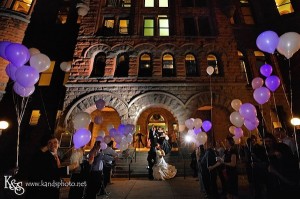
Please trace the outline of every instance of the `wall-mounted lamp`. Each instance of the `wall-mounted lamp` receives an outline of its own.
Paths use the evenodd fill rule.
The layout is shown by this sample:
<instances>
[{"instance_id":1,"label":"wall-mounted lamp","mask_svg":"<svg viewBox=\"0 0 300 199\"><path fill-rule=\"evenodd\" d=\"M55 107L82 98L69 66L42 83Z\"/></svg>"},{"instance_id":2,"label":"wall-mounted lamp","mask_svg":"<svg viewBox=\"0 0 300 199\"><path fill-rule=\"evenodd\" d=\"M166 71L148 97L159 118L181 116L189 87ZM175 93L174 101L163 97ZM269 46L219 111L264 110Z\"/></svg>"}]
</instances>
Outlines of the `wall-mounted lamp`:
<instances>
[{"instance_id":1,"label":"wall-mounted lamp","mask_svg":"<svg viewBox=\"0 0 300 199\"><path fill-rule=\"evenodd\" d=\"M173 130L176 131L178 130L178 126L177 123L173 123L172 127L173 125Z\"/></svg>"},{"instance_id":2,"label":"wall-mounted lamp","mask_svg":"<svg viewBox=\"0 0 300 199\"><path fill-rule=\"evenodd\" d=\"M0 137L2 134L2 130L4 130L8 128L9 124L8 122L4 121L0 121Z\"/></svg>"}]
</instances>

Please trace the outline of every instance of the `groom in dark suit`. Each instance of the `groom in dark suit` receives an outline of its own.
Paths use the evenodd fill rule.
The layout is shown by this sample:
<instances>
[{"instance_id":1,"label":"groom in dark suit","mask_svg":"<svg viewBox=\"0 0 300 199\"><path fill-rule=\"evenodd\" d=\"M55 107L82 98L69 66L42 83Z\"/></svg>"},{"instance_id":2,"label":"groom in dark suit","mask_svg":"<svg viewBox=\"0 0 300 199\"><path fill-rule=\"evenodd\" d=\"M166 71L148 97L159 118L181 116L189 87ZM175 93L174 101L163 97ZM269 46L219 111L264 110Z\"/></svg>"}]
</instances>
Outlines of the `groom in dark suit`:
<instances>
[{"instance_id":1,"label":"groom in dark suit","mask_svg":"<svg viewBox=\"0 0 300 199\"><path fill-rule=\"evenodd\" d=\"M149 132L150 146L151 148L155 148L157 144L158 136L159 138L158 133L156 128L153 124Z\"/></svg>"}]
</instances>

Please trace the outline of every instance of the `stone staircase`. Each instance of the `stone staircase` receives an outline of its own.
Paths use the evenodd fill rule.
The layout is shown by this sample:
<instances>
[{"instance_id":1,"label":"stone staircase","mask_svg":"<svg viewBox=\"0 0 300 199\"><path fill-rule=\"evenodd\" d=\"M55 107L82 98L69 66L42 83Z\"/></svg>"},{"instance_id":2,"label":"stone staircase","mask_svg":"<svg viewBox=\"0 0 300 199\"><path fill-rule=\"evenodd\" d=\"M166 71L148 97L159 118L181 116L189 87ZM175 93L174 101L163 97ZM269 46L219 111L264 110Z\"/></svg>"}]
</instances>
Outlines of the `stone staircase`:
<instances>
[{"instance_id":1,"label":"stone staircase","mask_svg":"<svg viewBox=\"0 0 300 199\"><path fill-rule=\"evenodd\" d=\"M132 150L129 156L130 157L123 158L119 158L116 163L115 171L113 173L113 177L118 178L147 178L148 176L148 169L147 171L148 161L147 163L148 150L140 151ZM177 176L182 176L180 177L188 176L192 176L193 172L189 165L191 160L189 150L185 148L180 148L174 150L174 149L168 154L165 157L166 162L176 167L177 171Z\"/></svg>"}]
</instances>

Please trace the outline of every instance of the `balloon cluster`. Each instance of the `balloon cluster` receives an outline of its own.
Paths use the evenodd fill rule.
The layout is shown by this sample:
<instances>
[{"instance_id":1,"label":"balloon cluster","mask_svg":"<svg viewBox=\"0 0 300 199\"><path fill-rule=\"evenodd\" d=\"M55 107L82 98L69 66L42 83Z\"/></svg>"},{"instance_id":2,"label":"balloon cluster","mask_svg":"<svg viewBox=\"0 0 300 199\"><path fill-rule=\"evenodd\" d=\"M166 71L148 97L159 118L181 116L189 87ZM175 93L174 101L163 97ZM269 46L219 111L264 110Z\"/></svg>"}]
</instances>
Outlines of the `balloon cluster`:
<instances>
[{"instance_id":1,"label":"balloon cluster","mask_svg":"<svg viewBox=\"0 0 300 199\"><path fill-rule=\"evenodd\" d=\"M270 31L265 31L263 32L257 37L256 42L257 47L261 50L265 52L267 52L272 54L275 52L276 48L278 52L283 55L288 59L292 57L294 53L298 51L300 47L300 34L299 34L295 32L289 32L285 33L279 37L278 37L277 33L274 32L269 30Z\"/></svg>"},{"instance_id":2,"label":"balloon cluster","mask_svg":"<svg viewBox=\"0 0 300 199\"><path fill-rule=\"evenodd\" d=\"M107 127L108 135L106 135L105 131L101 130L98 132L98 136L96 137L96 141L101 141L101 149L107 149L107 144L113 140L118 144L115 146L121 150L126 150L133 140L133 135L135 128L135 126L131 124L121 124L116 130L112 124L108 124ZM92 120L90 114L86 112L78 112L73 118L73 125L76 130L73 136L73 142L75 148L79 148L87 144L91 139L91 132L87 128ZM105 106L105 101L102 99L98 99L100 100L95 101L96 108L101 111ZM103 118L100 114L94 117L94 124L100 124L103 122Z\"/></svg>"},{"instance_id":3,"label":"balloon cluster","mask_svg":"<svg viewBox=\"0 0 300 199\"><path fill-rule=\"evenodd\" d=\"M260 104L263 104L267 102L271 96L270 91L274 92L280 85L280 79L279 77L275 75L271 75L273 70L271 65L267 64L265 64L260 68L260 72L265 78L266 76L265 82L261 77L257 77L252 80L252 87L254 90L253 96L256 102ZM265 86L262 85L265 83Z\"/></svg>"},{"instance_id":4,"label":"balloon cluster","mask_svg":"<svg viewBox=\"0 0 300 199\"><path fill-rule=\"evenodd\" d=\"M207 132L212 128L212 124L211 122L207 120L203 121L199 118L193 119L195 118L190 118L185 121L185 126L189 129L187 133L185 138L187 142L192 142L196 144L197 146L205 144L207 140L207 136L206 132Z\"/></svg>"},{"instance_id":5,"label":"balloon cluster","mask_svg":"<svg viewBox=\"0 0 300 199\"><path fill-rule=\"evenodd\" d=\"M257 112L255 106L250 103L245 103L243 104L240 99L236 99L232 100L231 105L232 107L235 111L231 113L230 117L230 121L234 125L229 127L229 132L235 136L232 137L236 140L240 139L243 135L243 131L242 127L243 125L250 131L256 129L259 124L259 121L257 117Z\"/></svg>"},{"instance_id":6,"label":"balloon cluster","mask_svg":"<svg viewBox=\"0 0 300 199\"><path fill-rule=\"evenodd\" d=\"M40 53L39 49L33 48L28 49L26 46L18 43L14 43L7 41L0 41L0 57L10 62L6 67L5 71L9 78L14 81L13 89L18 95L22 97L27 97L34 93L35 88L34 84L38 82L39 78L39 73L47 70L50 66L51 62L48 56L44 54Z\"/></svg>"}]
</instances>

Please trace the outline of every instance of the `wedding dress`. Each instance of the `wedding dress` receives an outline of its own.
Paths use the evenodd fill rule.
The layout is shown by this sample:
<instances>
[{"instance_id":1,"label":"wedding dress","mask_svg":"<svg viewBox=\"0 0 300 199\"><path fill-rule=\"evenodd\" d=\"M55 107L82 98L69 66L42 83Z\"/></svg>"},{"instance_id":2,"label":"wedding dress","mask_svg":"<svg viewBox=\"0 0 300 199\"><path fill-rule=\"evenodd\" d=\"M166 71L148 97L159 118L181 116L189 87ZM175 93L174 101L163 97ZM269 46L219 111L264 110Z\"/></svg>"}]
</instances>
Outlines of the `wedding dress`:
<instances>
[{"instance_id":1,"label":"wedding dress","mask_svg":"<svg viewBox=\"0 0 300 199\"><path fill-rule=\"evenodd\" d=\"M176 170L175 166L170 165L167 163L166 163L164 159L165 153L163 150L157 150L156 153L156 163L153 167L153 175L154 179L159 180L164 180L169 179L174 178L177 172L177 168Z\"/></svg>"}]
</instances>

